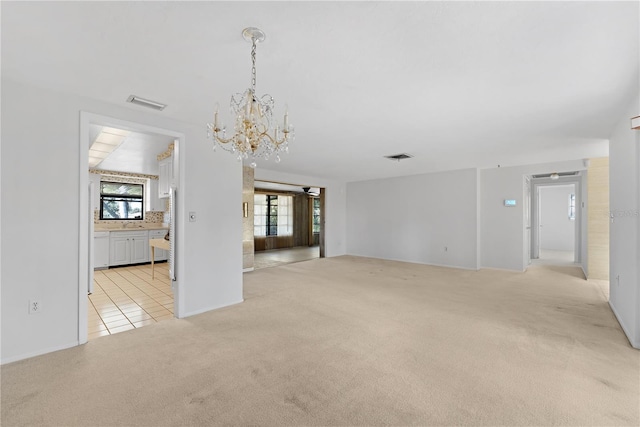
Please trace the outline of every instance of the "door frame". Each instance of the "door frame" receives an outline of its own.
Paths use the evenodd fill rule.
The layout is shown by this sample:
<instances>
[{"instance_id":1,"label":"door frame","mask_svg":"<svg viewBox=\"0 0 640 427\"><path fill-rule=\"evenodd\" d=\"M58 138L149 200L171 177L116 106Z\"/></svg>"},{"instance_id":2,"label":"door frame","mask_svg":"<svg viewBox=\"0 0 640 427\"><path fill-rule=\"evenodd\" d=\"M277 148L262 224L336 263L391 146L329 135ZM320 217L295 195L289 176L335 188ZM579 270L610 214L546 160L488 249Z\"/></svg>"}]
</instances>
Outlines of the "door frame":
<instances>
[{"instance_id":1,"label":"door frame","mask_svg":"<svg viewBox=\"0 0 640 427\"><path fill-rule=\"evenodd\" d=\"M164 135L174 138L176 144L174 166L178 166L178 172L176 183L178 189L183 190L181 184L184 180L185 146L185 134L176 131L84 111L80 111L79 164L79 229L78 252L79 261L78 282L78 344L85 344L88 339L88 281L93 279L93 260L90 256L93 246L93 220L90 216L91 208L88 157L89 148L91 144L90 137L90 124L96 124ZM182 317L184 312L183 278L184 252L184 223L172 218L177 231L174 236L176 247L176 265L177 277L172 287L174 291L174 316L178 318ZM178 197L176 218L184 218L186 210L183 197Z\"/></svg>"},{"instance_id":2,"label":"door frame","mask_svg":"<svg viewBox=\"0 0 640 427\"><path fill-rule=\"evenodd\" d=\"M581 251L582 245L582 221L586 220L582 214L582 198L583 174L567 177L562 177L556 180L552 180L549 178L531 178L531 201L530 205L531 213L531 228L532 234L530 251L532 259L539 259L540 227L540 214L539 191L540 187L545 187L567 185L574 185L575 193L575 207L574 234L574 263L578 264L582 262L582 255Z\"/></svg>"}]
</instances>

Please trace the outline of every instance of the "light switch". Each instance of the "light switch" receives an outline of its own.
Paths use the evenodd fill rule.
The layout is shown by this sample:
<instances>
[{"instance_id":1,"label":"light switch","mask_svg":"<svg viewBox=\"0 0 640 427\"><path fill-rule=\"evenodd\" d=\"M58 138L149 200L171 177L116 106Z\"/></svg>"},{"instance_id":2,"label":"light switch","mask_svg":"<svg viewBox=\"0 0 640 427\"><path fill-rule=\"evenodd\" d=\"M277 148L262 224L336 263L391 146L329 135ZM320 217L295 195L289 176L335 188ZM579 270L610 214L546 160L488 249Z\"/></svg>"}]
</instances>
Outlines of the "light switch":
<instances>
[{"instance_id":1,"label":"light switch","mask_svg":"<svg viewBox=\"0 0 640 427\"><path fill-rule=\"evenodd\" d=\"M189 222L195 222L196 220L196 212L189 212Z\"/></svg>"}]
</instances>

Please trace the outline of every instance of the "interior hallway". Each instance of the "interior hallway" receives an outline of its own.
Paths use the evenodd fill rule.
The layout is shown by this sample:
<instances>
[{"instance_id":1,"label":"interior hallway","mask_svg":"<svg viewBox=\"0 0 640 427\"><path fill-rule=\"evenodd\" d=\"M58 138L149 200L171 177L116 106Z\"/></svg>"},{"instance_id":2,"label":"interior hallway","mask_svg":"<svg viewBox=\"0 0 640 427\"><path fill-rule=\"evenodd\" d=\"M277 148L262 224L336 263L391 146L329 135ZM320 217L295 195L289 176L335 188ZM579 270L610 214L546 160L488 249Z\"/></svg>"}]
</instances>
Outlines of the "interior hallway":
<instances>
[{"instance_id":1,"label":"interior hallway","mask_svg":"<svg viewBox=\"0 0 640 427\"><path fill-rule=\"evenodd\" d=\"M573 251L564 251L544 249L539 249L539 259L532 259L532 264L539 265L547 265L570 266L574 266L579 265L574 262L574 258L575 256Z\"/></svg>"}]
</instances>

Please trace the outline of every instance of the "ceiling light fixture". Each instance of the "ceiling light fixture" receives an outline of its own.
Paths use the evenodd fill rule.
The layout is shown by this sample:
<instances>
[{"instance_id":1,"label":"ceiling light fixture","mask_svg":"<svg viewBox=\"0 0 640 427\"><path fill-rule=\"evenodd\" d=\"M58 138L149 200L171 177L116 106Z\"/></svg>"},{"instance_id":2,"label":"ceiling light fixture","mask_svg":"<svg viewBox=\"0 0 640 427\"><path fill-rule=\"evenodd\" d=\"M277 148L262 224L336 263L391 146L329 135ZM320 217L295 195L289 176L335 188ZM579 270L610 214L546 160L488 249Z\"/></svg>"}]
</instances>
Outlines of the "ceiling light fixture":
<instances>
[{"instance_id":1,"label":"ceiling light fixture","mask_svg":"<svg viewBox=\"0 0 640 427\"><path fill-rule=\"evenodd\" d=\"M262 30L252 27L244 29L242 33L244 39L252 43L251 56L252 65L251 74L251 85L245 92L232 95L230 103L230 107L234 116L234 127L233 134L227 138L225 126L220 121L218 115L218 105L216 104L213 123L207 123L208 137L214 139L214 150L218 145L225 150L236 154L238 161L251 158L250 166L254 168L257 166L256 159L261 158L267 160L274 155L276 163L280 162L280 153L288 151L288 145L294 138L294 127L288 123L288 112L286 108L282 127L274 123L272 117L274 106L274 100L270 95L266 94L259 98L255 94L256 76L256 44L265 40L266 35Z\"/></svg>"},{"instance_id":2,"label":"ceiling light fixture","mask_svg":"<svg viewBox=\"0 0 640 427\"><path fill-rule=\"evenodd\" d=\"M92 144L89 150L89 159L88 164L90 168L96 167L100 163L112 153L126 139L130 132L125 130L108 127L103 127L101 131Z\"/></svg>"},{"instance_id":3,"label":"ceiling light fixture","mask_svg":"<svg viewBox=\"0 0 640 427\"><path fill-rule=\"evenodd\" d=\"M559 175L558 173L551 173L549 177L552 180L558 180L560 176Z\"/></svg>"}]
</instances>

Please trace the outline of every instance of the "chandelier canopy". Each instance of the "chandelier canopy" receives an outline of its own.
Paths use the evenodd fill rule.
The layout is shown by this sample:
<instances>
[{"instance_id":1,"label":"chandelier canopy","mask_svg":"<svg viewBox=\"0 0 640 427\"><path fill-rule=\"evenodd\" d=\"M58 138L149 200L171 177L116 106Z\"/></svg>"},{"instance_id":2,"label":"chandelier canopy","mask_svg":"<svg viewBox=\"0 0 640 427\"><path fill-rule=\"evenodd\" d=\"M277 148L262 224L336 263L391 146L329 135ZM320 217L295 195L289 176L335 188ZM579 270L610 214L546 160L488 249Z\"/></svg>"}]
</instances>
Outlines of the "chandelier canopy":
<instances>
[{"instance_id":1,"label":"chandelier canopy","mask_svg":"<svg viewBox=\"0 0 640 427\"><path fill-rule=\"evenodd\" d=\"M226 151L236 154L238 161L245 159L251 159L250 166L255 168L257 159L262 157L266 160L273 156L276 162L280 162L280 153L288 151L288 145L294 138L294 127L289 124L287 108L285 110L282 127L273 120L274 98L267 93L258 99L255 91L256 81L256 44L265 40L265 33L258 28L250 27L242 31L244 39L252 43L251 56L252 66L250 87L243 93L237 93L231 96L230 106L234 119L233 133L227 138L225 125L220 122L219 117L218 105L216 104L213 123L207 123L208 137L214 140L214 150L219 146Z\"/></svg>"}]
</instances>

